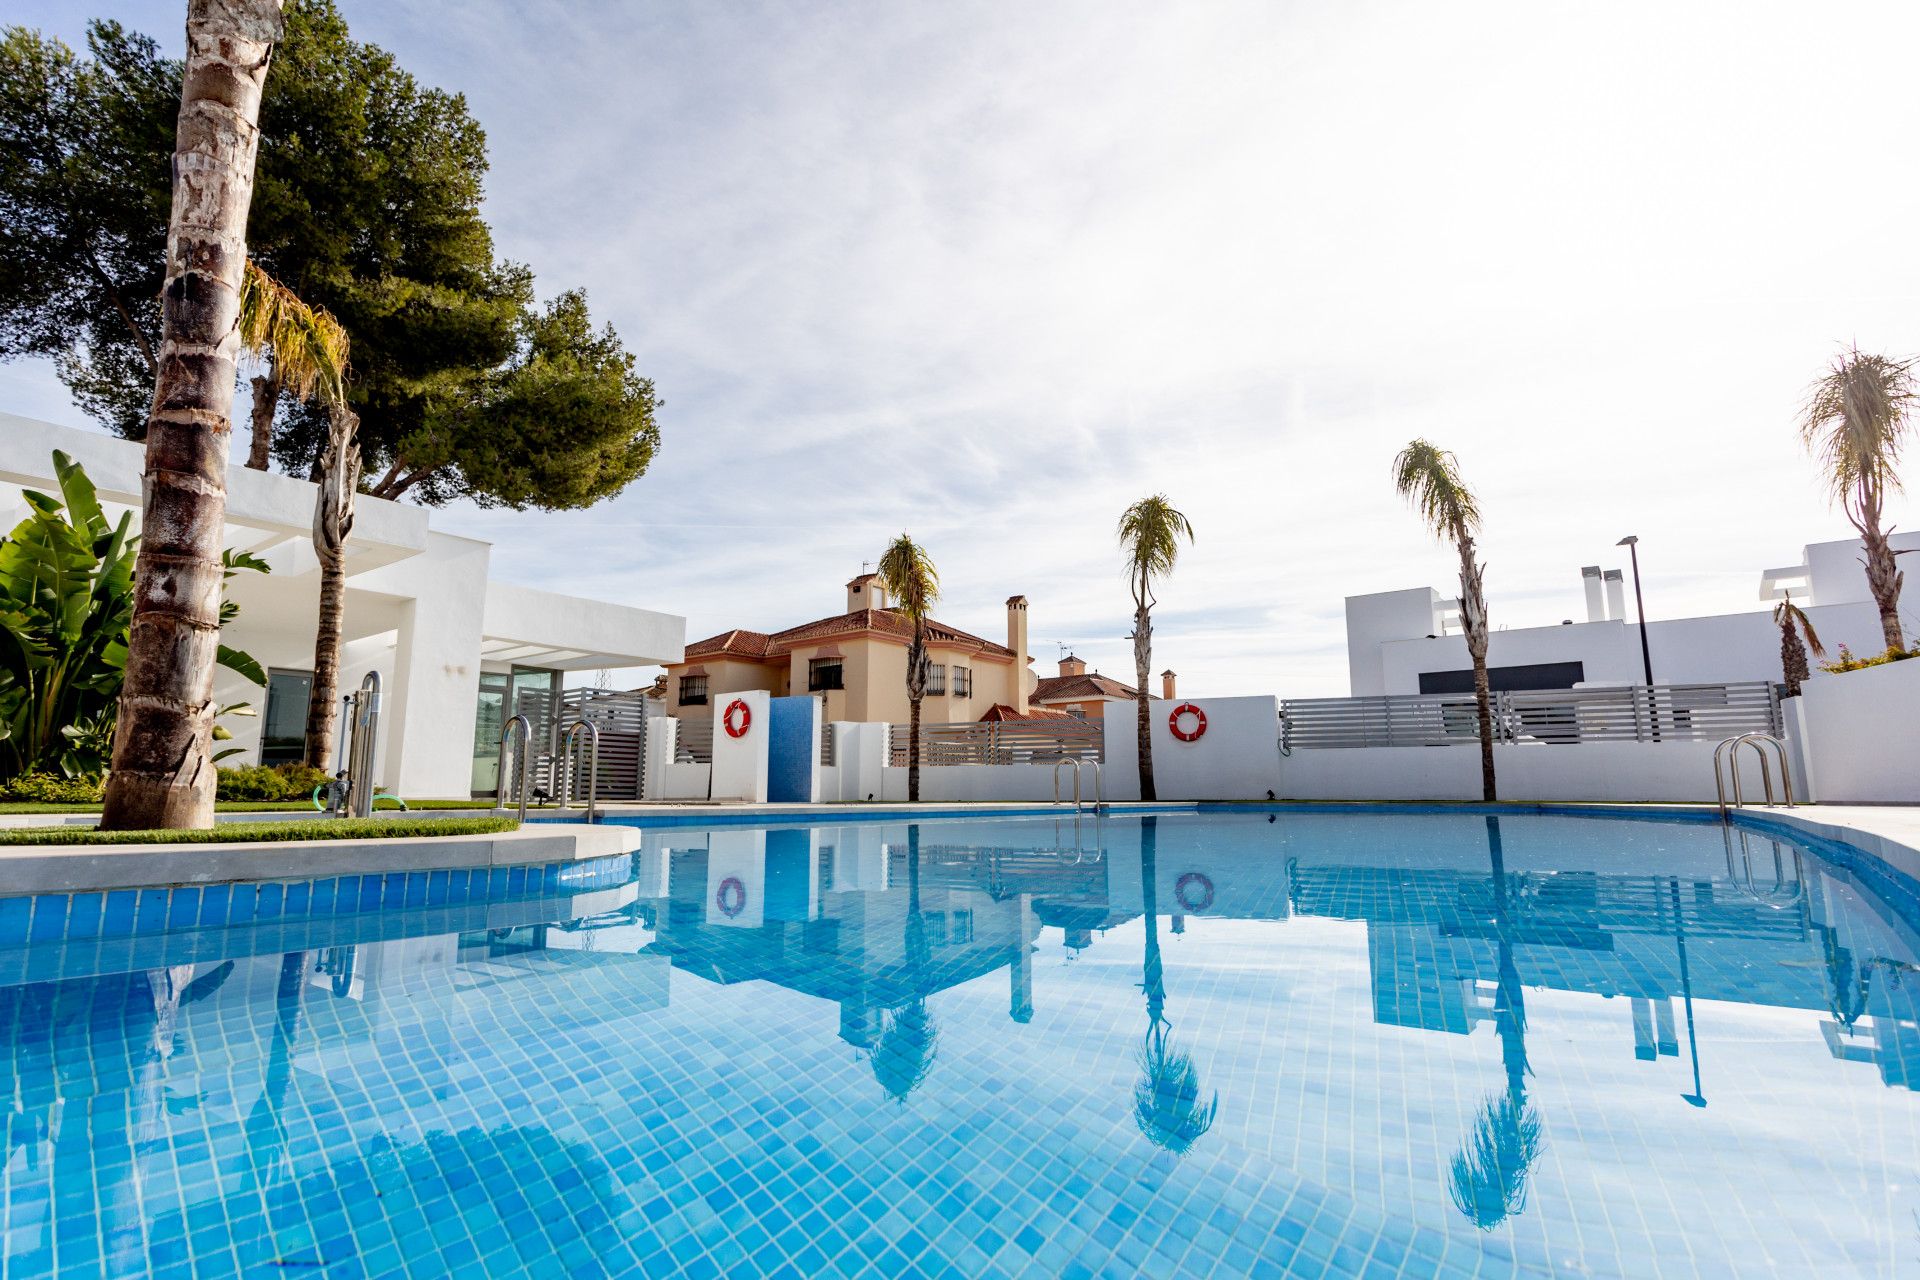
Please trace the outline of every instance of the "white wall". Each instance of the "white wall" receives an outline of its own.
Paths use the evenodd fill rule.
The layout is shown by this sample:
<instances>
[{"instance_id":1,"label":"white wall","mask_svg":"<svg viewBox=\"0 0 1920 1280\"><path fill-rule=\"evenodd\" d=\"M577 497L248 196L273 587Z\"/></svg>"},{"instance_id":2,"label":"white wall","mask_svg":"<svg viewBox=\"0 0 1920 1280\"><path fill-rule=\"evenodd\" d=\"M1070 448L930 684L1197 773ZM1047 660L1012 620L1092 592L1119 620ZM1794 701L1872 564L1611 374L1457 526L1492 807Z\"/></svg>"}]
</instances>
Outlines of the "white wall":
<instances>
[{"instance_id":1,"label":"white wall","mask_svg":"<svg viewBox=\"0 0 1920 1280\"><path fill-rule=\"evenodd\" d=\"M1498 797L1504 801L1708 802L1714 801L1713 760L1715 741L1647 743L1617 742L1554 745L1533 743L1497 744L1494 750ZM1483 797L1478 746L1461 746L1297 750L1280 761L1278 797L1291 800L1478 800ZM1757 763L1750 751L1742 753L1742 784L1749 802L1763 795Z\"/></svg>"},{"instance_id":2,"label":"white wall","mask_svg":"<svg viewBox=\"0 0 1920 1280\"><path fill-rule=\"evenodd\" d=\"M1766 610L1747 613L1653 621L1647 630L1656 683L1712 683L1753 680L1780 681L1779 633ZM1569 661L1582 661L1586 684L1613 686L1644 684L1644 667L1637 624L1609 621L1495 631L1490 636L1488 664L1495 667ZM1381 682L1371 693L1418 694L1421 672L1466 670L1471 665L1462 636L1391 640L1377 645ZM1808 608L1809 619L1831 652L1844 642L1859 654L1881 650L1879 618L1872 605L1853 603Z\"/></svg>"},{"instance_id":3,"label":"white wall","mask_svg":"<svg viewBox=\"0 0 1920 1280\"><path fill-rule=\"evenodd\" d=\"M1824 803L1871 802L1920 803L1920 658L1850 672L1818 674L1803 687L1796 718L1805 726L1808 785L1814 799Z\"/></svg>"},{"instance_id":4,"label":"white wall","mask_svg":"<svg viewBox=\"0 0 1920 1280\"><path fill-rule=\"evenodd\" d=\"M1351 696L1377 696L1389 691L1384 670L1382 646L1384 642L1438 633L1437 615L1444 599L1429 587L1347 597L1345 609Z\"/></svg>"},{"instance_id":5,"label":"white wall","mask_svg":"<svg viewBox=\"0 0 1920 1280\"><path fill-rule=\"evenodd\" d=\"M712 708L714 717L711 782L712 799L766 803L768 790L769 694L762 690L747 690L718 695ZM750 717L745 733L736 739L724 728L723 717L728 707L736 700L745 704Z\"/></svg>"},{"instance_id":6,"label":"white wall","mask_svg":"<svg viewBox=\"0 0 1920 1280\"><path fill-rule=\"evenodd\" d=\"M1157 800L1260 799L1279 783L1278 698L1270 696L1148 701ZM1136 718L1138 703L1110 703L1104 718L1107 798L1138 799L1139 784ZM1168 715L1185 701L1205 711L1208 730L1194 742L1182 742L1170 733Z\"/></svg>"},{"instance_id":7,"label":"white wall","mask_svg":"<svg viewBox=\"0 0 1920 1280\"><path fill-rule=\"evenodd\" d=\"M920 772L922 801L982 802L987 801L1053 801L1053 765L1028 765L996 766L972 765L923 766ZM881 798L889 802L905 802L908 794L908 769L889 766L884 769L884 791ZM1091 769L1083 766L1082 801L1092 803L1094 786ZM1060 785L1063 800L1072 797L1071 765L1061 770ZM1109 790L1108 799L1115 798Z\"/></svg>"}]
</instances>

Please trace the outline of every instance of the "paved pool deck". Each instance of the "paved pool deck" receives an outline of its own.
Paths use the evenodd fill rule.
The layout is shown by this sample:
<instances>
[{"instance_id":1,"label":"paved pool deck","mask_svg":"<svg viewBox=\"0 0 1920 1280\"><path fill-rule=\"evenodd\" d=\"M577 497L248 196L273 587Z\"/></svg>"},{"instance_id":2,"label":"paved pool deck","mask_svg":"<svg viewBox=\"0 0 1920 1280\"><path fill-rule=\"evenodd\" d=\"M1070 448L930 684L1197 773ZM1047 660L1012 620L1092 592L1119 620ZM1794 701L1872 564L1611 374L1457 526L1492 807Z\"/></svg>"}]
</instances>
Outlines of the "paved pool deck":
<instances>
[{"instance_id":1,"label":"paved pool deck","mask_svg":"<svg viewBox=\"0 0 1920 1280\"><path fill-rule=\"evenodd\" d=\"M631 852L640 846L643 829L794 822L831 823L1009 817L1066 817L1072 809L1042 802L940 802L932 803L764 804L608 804L599 814L628 821L588 825L583 810L529 809L529 825L518 831L482 835L393 839L195 844L0 846L0 897L122 888L291 880L330 876L564 862ZM1784 827L1855 846L1913 879L1920 880L1920 806L1806 805L1791 807L1749 806L1738 811L1741 825L1759 829ZM1244 811L1553 814L1573 816L1676 817L1705 822L1716 816L1714 805L1381 803L1127 802L1104 805L1106 816ZM41 815L41 825L91 823L95 815Z\"/></svg>"}]
</instances>

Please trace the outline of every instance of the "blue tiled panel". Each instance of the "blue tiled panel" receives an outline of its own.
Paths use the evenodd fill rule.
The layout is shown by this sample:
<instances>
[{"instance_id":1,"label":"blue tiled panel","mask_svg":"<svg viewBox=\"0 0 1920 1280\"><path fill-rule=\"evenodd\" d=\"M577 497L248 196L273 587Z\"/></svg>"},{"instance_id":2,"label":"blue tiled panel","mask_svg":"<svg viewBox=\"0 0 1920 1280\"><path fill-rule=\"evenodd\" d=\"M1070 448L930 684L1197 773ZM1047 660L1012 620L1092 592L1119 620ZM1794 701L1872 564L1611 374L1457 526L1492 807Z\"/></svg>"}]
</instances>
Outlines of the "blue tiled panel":
<instances>
[{"instance_id":1,"label":"blue tiled panel","mask_svg":"<svg viewBox=\"0 0 1920 1280\"><path fill-rule=\"evenodd\" d=\"M367 912L448 907L528 896L583 892L625 883L631 878L631 859L623 855L576 862L525 867L401 873L286 883L238 883L172 888L129 889L87 894L0 898L0 950L27 944L174 933L187 929L236 928Z\"/></svg>"}]
</instances>

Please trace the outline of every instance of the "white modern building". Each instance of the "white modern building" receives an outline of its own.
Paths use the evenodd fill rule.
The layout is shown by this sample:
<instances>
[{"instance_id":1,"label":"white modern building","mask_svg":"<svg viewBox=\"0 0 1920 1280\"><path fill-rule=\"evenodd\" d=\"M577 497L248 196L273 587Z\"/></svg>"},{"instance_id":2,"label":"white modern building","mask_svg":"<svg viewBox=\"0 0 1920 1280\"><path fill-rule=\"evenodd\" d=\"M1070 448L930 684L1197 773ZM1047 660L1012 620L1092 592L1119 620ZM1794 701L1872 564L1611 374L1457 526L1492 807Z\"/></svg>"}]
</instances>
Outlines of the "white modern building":
<instances>
[{"instance_id":1,"label":"white modern building","mask_svg":"<svg viewBox=\"0 0 1920 1280\"><path fill-rule=\"evenodd\" d=\"M460 797L491 791L503 710L523 689L559 690L566 672L670 663L682 658L686 628L682 617L495 582L489 578L490 543L436 531L425 508L362 496L349 549L342 691L356 688L371 669L383 680L377 782L394 793L414 797ZM237 467L229 469L225 544L261 556L272 572L236 574L226 593L241 609L223 640L257 658L270 672L266 690L221 671L215 688L221 704L249 701L261 714L223 721L240 751L229 763L274 763L299 759L311 674L320 572L310 541L316 487L300 479ZM0 519L8 530L25 515L22 487L58 494L50 457L58 449L83 465L109 512L139 511L144 449L98 432L64 427L0 413Z\"/></svg>"},{"instance_id":2,"label":"white modern building","mask_svg":"<svg viewBox=\"0 0 1920 1280\"><path fill-rule=\"evenodd\" d=\"M1807 545L1801 564L1763 571L1758 596L1768 606L1753 612L1653 620L1645 628L1654 681L1662 685L1781 679L1780 634L1771 617L1771 603L1786 594L1803 607L1831 655L1843 643L1864 657L1884 648L1878 612L1868 591L1858 539ZM1583 569L1584 616L1553 625L1497 628L1489 637L1489 677L1495 691L1645 684L1640 628L1630 621L1629 587L1620 570ZM1345 602L1350 688L1352 696L1471 692L1471 667L1460 622L1457 595L1423 587L1348 597ZM1897 553L1920 553L1920 533L1901 533L1890 539ZM1909 590L1901 601L1910 635L1918 619L1908 618L1917 595Z\"/></svg>"}]
</instances>

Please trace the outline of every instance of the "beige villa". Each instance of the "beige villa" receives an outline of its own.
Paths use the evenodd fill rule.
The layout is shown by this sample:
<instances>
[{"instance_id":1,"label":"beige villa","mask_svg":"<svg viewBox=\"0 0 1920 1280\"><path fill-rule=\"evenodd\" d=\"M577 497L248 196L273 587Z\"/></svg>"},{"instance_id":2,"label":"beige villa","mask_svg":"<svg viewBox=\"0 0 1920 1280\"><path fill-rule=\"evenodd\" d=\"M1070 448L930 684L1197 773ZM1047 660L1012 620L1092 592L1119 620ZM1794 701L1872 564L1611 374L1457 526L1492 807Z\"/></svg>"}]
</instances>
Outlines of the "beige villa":
<instances>
[{"instance_id":1,"label":"beige villa","mask_svg":"<svg viewBox=\"0 0 1920 1280\"><path fill-rule=\"evenodd\" d=\"M904 681L911 625L887 607L884 587L871 572L847 582L847 610L771 634L737 628L686 645L684 661L666 666L666 712L682 719L710 719L728 693L762 689L775 696L812 693L824 697L826 721L906 722L909 710ZM921 714L928 723L978 720L996 706L1019 717L1035 714L1030 698L1039 681L1027 666L1027 600L1018 594L1007 601L1006 644L994 642L935 620L926 626L931 672Z\"/></svg>"}]
</instances>

